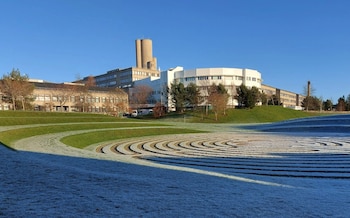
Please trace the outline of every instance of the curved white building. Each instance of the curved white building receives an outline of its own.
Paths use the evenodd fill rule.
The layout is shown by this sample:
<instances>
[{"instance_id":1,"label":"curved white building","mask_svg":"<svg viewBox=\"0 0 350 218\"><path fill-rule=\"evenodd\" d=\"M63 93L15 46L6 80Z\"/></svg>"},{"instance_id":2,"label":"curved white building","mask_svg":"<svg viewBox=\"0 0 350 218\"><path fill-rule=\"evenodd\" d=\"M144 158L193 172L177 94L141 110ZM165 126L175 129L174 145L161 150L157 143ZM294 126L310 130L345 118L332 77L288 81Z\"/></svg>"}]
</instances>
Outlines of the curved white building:
<instances>
[{"instance_id":1,"label":"curved white building","mask_svg":"<svg viewBox=\"0 0 350 218\"><path fill-rule=\"evenodd\" d=\"M238 104L237 100L233 97L236 93L236 88L242 84L243 84L249 88L256 86L260 90L262 81L261 77L261 73L255 70L250 69L232 68L198 68L191 70L184 70L175 72L174 78L177 82L181 82L186 86L191 83L195 84L200 88L202 96L207 96L207 88L213 84L223 84L228 91L228 94L232 97L230 97L228 102L228 106L237 106Z\"/></svg>"},{"instance_id":2,"label":"curved white building","mask_svg":"<svg viewBox=\"0 0 350 218\"><path fill-rule=\"evenodd\" d=\"M182 83L186 86L191 83L195 83L198 86L203 86L212 85L213 83L217 84L221 83L227 87L235 86L239 86L242 84L250 88L254 86L260 89L261 85L261 73L255 70L248 69L232 68L197 68L199 69L186 70L175 72L174 79Z\"/></svg>"},{"instance_id":3,"label":"curved white building","mask_svg":"<svg viewBox=\"0 0 350 218\"><path fill-rule=\"evenodd\" d=\"M161 77L156 79L155 78L136 81L135 80L134 85L147 85L153 88L154 93L164 93L164 87L170 87L170 84L174 82L181 82L186 86L192 83L196 84L199 88L202 96L207 96L207 88L213 84L223 84L228 91L229 95L233 97L236 93L236 88L242 84L250 88L254 86L260 89L262 81L261 77L261 73L255 70L250 69L230 68L200 68L189 70L185 70L181 67L175 67L177 68L170 69L166 71L161 72ZM169 108L171 101L168 96L153 95L153 99L160 102L167 103ZM232 97L229 98L228 106L237 106L238 102ZM164 96L166 100L164 102Z\"/></svg>"}]
</instances>

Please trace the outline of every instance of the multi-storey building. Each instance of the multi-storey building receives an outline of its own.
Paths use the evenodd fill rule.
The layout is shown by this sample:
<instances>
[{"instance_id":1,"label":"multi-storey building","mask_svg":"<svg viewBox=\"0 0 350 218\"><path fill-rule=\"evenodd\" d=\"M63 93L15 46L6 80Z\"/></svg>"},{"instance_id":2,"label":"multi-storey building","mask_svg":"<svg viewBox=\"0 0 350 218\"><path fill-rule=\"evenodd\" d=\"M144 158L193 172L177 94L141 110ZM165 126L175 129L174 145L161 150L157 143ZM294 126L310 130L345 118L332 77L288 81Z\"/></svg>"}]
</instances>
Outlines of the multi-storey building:
<instances>
[{"instance_id":1,"label":"multi-storey building","mask_svg":"<svg viewBox=\"0 0 350 218\"><path fill-rule=\"evenodd\" d=\"M165 96L164 94L166 89L174 82L183 83L185 87L191 83L194 83L200 90L201 96L205 99L208 95L208 88L213 84L223 84L228 91L228 93L231 97L228 102L228 106L237 106L238 104L237 100L233 97L236 92L236 88L242 84L250 88L254 86L260 89L262 80L260 72L250 69L228 68L202 68L190 70L184 70L181 66L161 72L161 78L148 78L134 82L134 86L141 85L146 85L153 88L152 96L153 102L161 102L169 108L173 107L170 96L169 95ZM204 100L203 104L207 104ZM130 92L132 92L131 88Z\"/></svg>"},{"instance_id":2,"label":"multi-storey building","mask_svg":"<svg viewBox=\"0 0 350 218\"><path fill-rule=\"evenodd\" d=\"M140 80L149 77L159 77L160 73L156 70L147 69L134 67L130 67L130 68L121 69L117 69L111 70L104 74L99 75L94 77L97 86L100 87L110 87L127 88L131 87L134 81ZM83 79L83 82L87 80L89 78L87 77Z\"/></svg>"},{"instance_id":3,"label":"multi-storey building","mask_svg":"<svg viewBox=\"0 0 350 218\"><path fill-rule=\"evenodd\" d=\"M153 57L152 46L152 41L149 39L139 39L135 41L136 55L136 67L132 67L123 69L117 69L111 70L104 74L99 75L94 77L96 82L96 85L100 87L111 87L128 88L132 86L133 82L142 79L149 77L159 77L161 73L157 69L157 61L155 57ZM88 77L85 77L82 82L87 81Z\"/></svg>"},{"instance_id":4,"label":"multi-storey building","mask_svg":"<svg viewBox=\"0 0 350 218\"><path fill-rule=\"evenodd\" d=\"M89 87L83 84L75 83L66 83L60 84L44 82L45 81L36 80L38 81L31 81L35 88L32 95L34 100L33 104L36 110L45 111L64 111L68 112L75 111L85 112L106 113L116 114L126 112L128 111L128 95L123 90L116 88L106 88L93 86Z\"/></svg>"},{"instance_id":5,"label":"multi-storey building","mask_svg":"<svg viewBox=\"0 0 350 218\"><path fill-rule=\"evenodd\" d=\"M261 86L261 92L265 94L268 98L269 99L274 100L271 98L275 97L284 107L287 107L295 109L300 110L302 109L301 104L302 106L302 101L304 100L305 96L292 92L277 88L267 85L263 84Z\"/></svg>"},{"instance_id":6,"label":"multi-storey building","mask_svg":"<svg viewBox=\"0 0 350 218\"><path fill-rule=\"evenodd\" d=\"M170 108L173 107L171 101L170 96L165 95L167 87L169 89L171 83L176 82L181 82L186 86L191 83L195 84L200 88L201 94L204 98L208 95L207 88L213 84L223 84L231 97L228 102L228 106L234 107L238 105L237 101L234 97L236 93L236 88L242 84L250 88L254 86L266 94L270 96L274 95L280 99L284 106L289 107L299 107L303 98L301 95L291 92L264 85L262 85L261 73L255 70L250 69L230 68L199 68L185 71L182 67L178 67L161 72L157 68L157 60L153 57L152 50L152 41L149 39L135 40L136 56L136 67L132 67L123 69L115 69L101 75L95 76L96 85L100 87L117 87L125 89L131 96L133 92L132 86L141 84L150 86L153 90L148 107L158 101ZM87 76L83 81L87 81Z\"/></svg>"}]
</instances>

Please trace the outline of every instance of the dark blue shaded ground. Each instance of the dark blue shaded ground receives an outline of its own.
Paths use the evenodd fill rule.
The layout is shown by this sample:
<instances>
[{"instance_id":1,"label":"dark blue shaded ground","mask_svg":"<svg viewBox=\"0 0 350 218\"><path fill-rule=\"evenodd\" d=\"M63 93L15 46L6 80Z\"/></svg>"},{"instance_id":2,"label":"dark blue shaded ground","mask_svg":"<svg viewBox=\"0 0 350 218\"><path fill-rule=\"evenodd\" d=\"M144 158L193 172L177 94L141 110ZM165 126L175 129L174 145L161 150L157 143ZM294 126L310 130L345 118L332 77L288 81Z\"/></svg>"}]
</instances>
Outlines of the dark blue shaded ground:
<instances>
[{"instance_id":1,"label":"dark blue shaded ground","mask_svg":"<svg viewBox=\"0 0 350 218\"><path fill-rule=\"evenodd\" d=\"M254 178L293 186L296 188L290 188L252 183L194 173L154 168L116 162L44 154L28 152L16 152L0 146L1 157L0 162L0 217L7 217L150 217L254 217L258 216L269 217L325 217L329 216L346 217L350 214L350 181L346 179L291 178L287 177L272 177L260 175ZM209 171L227 173L219 168L210 168ZM251 159L257 164L261 159Z\"/></svg>"},{"instance_id":2,"label":"dark blue shaded ground","mask_svg":"<svg viewBox=\"0 0 350 218\"><path fill-rule=\"evenodd\" d=\"M276 133L289 134L301 133L305 135L321 135L346 136L350 136L350 114L340 115L323 116L303 118L284 121L266 124L252 125L242 126L242 128L259 131L266 132Z\"/></svg>"}]
</instances>

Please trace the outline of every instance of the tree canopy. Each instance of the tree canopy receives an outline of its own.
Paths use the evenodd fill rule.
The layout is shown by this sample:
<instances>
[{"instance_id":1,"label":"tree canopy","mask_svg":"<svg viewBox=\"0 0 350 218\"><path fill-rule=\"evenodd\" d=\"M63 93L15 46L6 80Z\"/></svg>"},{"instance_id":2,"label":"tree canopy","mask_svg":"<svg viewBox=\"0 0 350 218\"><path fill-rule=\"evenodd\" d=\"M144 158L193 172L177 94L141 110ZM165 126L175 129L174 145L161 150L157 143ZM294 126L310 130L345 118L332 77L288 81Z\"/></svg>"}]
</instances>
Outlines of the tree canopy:
<instances>
[{"instance_id":1,"label":"tree canopy","mask_svg":"<svg viewBox=\"0 0 350 218\"><path fill-rule=\"evenodd\" d=\"M320 110L322 105L321 100L316 97L312 96L307 96L302 102L302 107L306 108L304 109L307 110Z\"/></svg>"},{"instance_id":2,"label":"tree canopy","mask_svg":"<svg viewBox=\"0 0 350 218\"><path fill-rule=\"evenodd\" d=\"M0 87L1 92L5 95L8 101L8 102L12 104L12 109L15 110L17 109L17 106L21 104L23 110L25 110L25 107L26 103L30 101L32 99L30 97L34 89L33 85L29 83L29 79L27 75L22 75L20 71L17 69L13 69L11 72L3 76L1 80Z\"/></svg>"},{"instance_id":3,"label":"tree canopy","mask_svg":"<svg viewBox=\"0 0 350 218\"><path fill-rule=\"evenodd\" d=\"M236 88L237 95L236 96L240 107L250 108L254 108L260 97L260 93L258 89L259 88L253 87L250 89L243 84L240 85L240 86Z\"/></svg>"},{"instance_id":4,"label":"tree canopy","mask_svg":"<svg viewBox=\"0 0 350 218\"><path fill-rule=\"evenodd\" d=\"M195 108L199 103L200 105L200 92L196 84L192 83L191 83L186 87L185 92L186 90L186 96L185 101L186 105L191 106L189 107Z\"/></svg>"},{"instance_id":5,"label":"tree canopy","mask_svg":"<svg viewBox=\"0 0 350 218\"><path fill-rule=\"evenodd\" d=\"M136 109L142 108L142 107L146 106L149 98L153 90L150 86L144 85L136 85L132 90L132 92L130 98L130 103L133 104Z\"/></svg>"},{"instance_id":6,"label":"tree canopy","mask_svg":"<svg viewBox=\"0 0 350 218\"><path fill-rule=\"evenodd\" d=\"M218 120L218 114L222 112L225 115L227 104L229 96L228 92L225 88L223 84L215 85L217 84L212 84L209 88L208 102L212 107L212 109L215 114L215 119Z\"/></svg>"},{"instance_id":7,"label":"tree canopy","mask_svg":"<svg viewBox=\"0 0 350 218\"><path fill-rule=\"evenodd\" d=\"M186 90L183 83L179 83L175 82L173 84L172 82L169 92L171 96L172 100L172 101L175 105L176 111L179 112L183 112L185 106L186 98Z\"/></svg>"}]
</instances>

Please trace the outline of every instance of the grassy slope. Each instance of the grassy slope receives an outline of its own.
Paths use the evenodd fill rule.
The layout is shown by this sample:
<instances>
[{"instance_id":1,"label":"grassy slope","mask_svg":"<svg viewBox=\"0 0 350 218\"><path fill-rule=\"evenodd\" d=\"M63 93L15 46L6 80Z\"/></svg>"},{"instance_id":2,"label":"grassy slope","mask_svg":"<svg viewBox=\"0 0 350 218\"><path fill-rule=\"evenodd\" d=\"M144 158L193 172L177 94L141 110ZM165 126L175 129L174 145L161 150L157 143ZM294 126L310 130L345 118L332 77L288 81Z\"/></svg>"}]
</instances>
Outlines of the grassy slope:
<instances>
[{"instance_id":1,"label":"grassy slope","mask_svg":"<svg viewBox=\"0 0 350 218\"><path fill-rule=\"evenodd\" d=\"M122 119L104 115L97 114L77 113L57 113L10 111L0 111L0 127L19 125L40 124L40 126L28 127L21 127L17 129L11 129L0 132L0 142L8 146L21 139L37 135L79 130L94 130L92 132L65 137L63 141L69 145L80 148L82 148L91 144L108 140L144 136L168 134L180 134L202 132L196 130L172 128L160 128L168 125L155 122L147 122L137 119ZM107 129L109 128L127 128L129 129L111 130L105 130L101 131L100 129Z\"/></svg>"},{"instance_id":2,"label":"grassy slope","mask_svg":"<svg viewBox=\"0 0 350 218\"><path fill-rule=\"evenodd\" d=\"M91 124L89 123L85 123L73 124L69 123L62 125L39 126L37 127L23 128L4 131L0 133L0 139L3 144L10 145L16 141L25 138L33 136L40 135L55 133L71 131L82 130L93 130L113 128L124 128L147 127L154 127L165 126L161 124L151 123L105 123L101 123L95 123Z\"/></svg>"},{"instance_id":3,"label":"grassy slope","mask_svg":"<svg viewBox=\"0 0 350 218\"><path fill-rule=\"evenodd\" d=\"M190 129L166 128L149 128L145 129L133 129L132 131L123 129L119 130L98 131L86 133L69 136L62 138L61 140L64 144L72 146L78 148L83 148L88 146L92 144L100 143L106 141L121 139L126 138L138 137L147 136L158 135L175 134L198 133L203 133L203 131L192 130Z\"/></svg>"},{"instance_id":4,"label":"grassy slope","mask_svg":"<svg viewBox=\"0 0 350 218\"><path fill-rule=\"evenodd\" d=\"M11 130L0 132L0 141L5 144L9 145L20 139L36 135L68 131L87 129L97 130L97 132L78 135L65 138L65 142L73 146L80 147L84 147L93 141L99 142L120 138L160 134L178 134L182 133L197 132L194 130L158 128L157 127L162 125L154 122L155 120L149 117L147 118L152 122L142 122L142 119L122 119L104 115L84 113L70 113L48 112L33 112L11 111L0 111L0 126L22 125L33 124L44 124L65 123L68 125L60 125L44 126L32 128L23 128L15 130ZM211 112L207 117L200 113L195 113L185 114L186 122L213 123L251 123L272 122L303 117L323 115L319 113L310 113L301 111L297 111L276 106L265 106L261 107L256 107L250 110L246 109L235 109L227 110L227 115L220 115L218 121L215 121L215 115ZM140 127L154 127L149 130L142 130L132 131L137 135L130 134L130 130L121 130L105 131L107 134L103 134L97 129L106 128ZM171 121L183 121L184 115L179 115L169 116ZM133 122L134 124L119 123L122 122ZM87 124L86 122L97 122ZM156 131L153 128L157 129Z\"/></svg>"},{"instance_id":5,"label":"grassy slope","mask_svg":"<svg viewBox=\"0 0 350 218\"><path fill-rule=\"evenodd\" d=\"M260 107L256 107L252 109L229 109L226 111L226 115L218 115L218 121L215 121L215 117L212 112L207 116L202 117L202 113L194 113L192 121L195 122L199 122L212 123L210 122L219 123L256 123L275 122L285 120L305 117L312 116L319 116L325 114L320 113L300 111L292 110L294 109L285 108L278 106L262 106Z\"/></svg>"},{"instance_id":6,"label":"grassy slope","mask_svg":"<svg viewBox=\"0 0 350 218\"><path fill-rule=\"evenodd\" d=\"M0 126L22 125L35 124L59 123L87 122L116 122L120 121L125 122L131 121L127 119L116 118L116 117L99 114L81 113L72 113L50 112L43 112L21 111L0 111Z\"/></svg>"}]
</instances>

